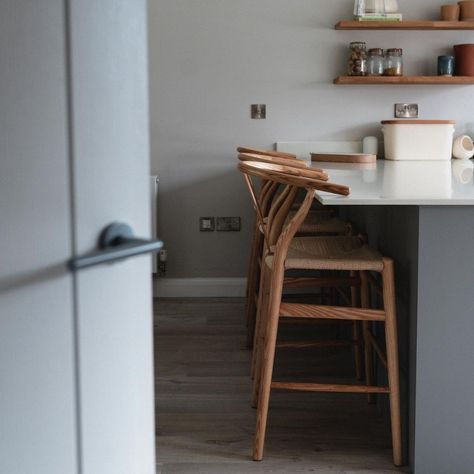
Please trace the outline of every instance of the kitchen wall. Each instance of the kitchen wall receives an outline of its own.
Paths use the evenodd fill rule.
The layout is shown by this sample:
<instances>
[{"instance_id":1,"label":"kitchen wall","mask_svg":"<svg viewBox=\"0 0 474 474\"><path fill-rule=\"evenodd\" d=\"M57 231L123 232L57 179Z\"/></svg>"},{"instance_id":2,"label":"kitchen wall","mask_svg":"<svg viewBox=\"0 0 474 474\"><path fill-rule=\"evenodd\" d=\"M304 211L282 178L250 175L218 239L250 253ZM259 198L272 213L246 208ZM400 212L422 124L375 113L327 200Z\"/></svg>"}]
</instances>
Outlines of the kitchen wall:
<instances>
[{"instance_id":1,"label":"kitchen wall","mask_svg":"<svg viewBox=\"0 0 474 474\"><path fill-rule=\"evenodd\" d=\"M370 47L403 47L407 74L435 74L437 55L449 52L449 45L473 41L473 32L382 31L378 32L334 31L333 26L338 20L351 18L353 0L149 0L152 173L160 175L159 229L169 251L168 276L176 278L228 278L245 276L252 218L252 210L242 178L236 170L235 148L239 145L270 147L278 140L358 139L367 134L379 134L379 120L392 118L394 102L416 102L420 104L422 118L456 119L458 131L474 133L474 86L333 86L332 81L337 74L344 74L348 43L357 40L366 40ZM240 216L244 219L241 233L199 233L199 216ZM437 19L441 0L399 0L401 10L407 19ZM267 103L267 120L251 120L249 112L251 103Z\"/></svg>"}]
</instances>

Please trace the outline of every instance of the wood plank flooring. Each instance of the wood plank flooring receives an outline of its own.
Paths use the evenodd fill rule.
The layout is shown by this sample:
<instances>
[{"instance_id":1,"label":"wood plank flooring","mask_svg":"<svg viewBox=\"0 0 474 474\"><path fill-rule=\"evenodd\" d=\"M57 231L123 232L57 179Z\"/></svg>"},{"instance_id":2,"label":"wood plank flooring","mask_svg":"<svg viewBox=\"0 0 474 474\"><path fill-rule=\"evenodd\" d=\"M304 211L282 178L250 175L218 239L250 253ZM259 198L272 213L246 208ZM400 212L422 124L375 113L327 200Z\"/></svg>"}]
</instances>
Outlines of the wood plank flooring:
<instances>
[{"instance_id":1,"label":"wood plank flooring","mask_svg":"<svg viewBox=\"0 0 474 474\"><path fill-rule=\"evenodd\" d=\"M264 462L255 463L250 458L255 422L255 412L250 406L249 351L245 346L244 299L229 298L221 299L200 298L196 299L161 299L155 301L155 340L156 412L158 473L228 474L269 473L285 474L296 473L348 474L405 472L392 466L389 428L375 407L367 404L363 395L272 392ZM282 381L290 374L297 374L300 380L334 381L353 374L350 349L282 350L278 358L275 378ZM297 330L308 332L308 327Z\"/></svg>"}]
</instances>

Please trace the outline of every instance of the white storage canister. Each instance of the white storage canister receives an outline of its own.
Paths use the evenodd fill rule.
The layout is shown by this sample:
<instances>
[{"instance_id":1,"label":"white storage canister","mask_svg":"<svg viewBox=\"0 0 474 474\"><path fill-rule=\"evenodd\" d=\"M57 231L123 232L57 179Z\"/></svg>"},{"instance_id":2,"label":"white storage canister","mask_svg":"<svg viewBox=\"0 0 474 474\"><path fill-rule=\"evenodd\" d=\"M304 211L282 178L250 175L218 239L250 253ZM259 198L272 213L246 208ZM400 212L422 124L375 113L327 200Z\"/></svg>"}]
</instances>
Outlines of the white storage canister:
<instances>
[{"instance_id":1,"label":"white storage canister","mask_svg":"<svg viewBox=\"0 0 474 474\"><path fill-rule=\"evenodd\" d=\"M455 121L447 120L389 120L382 122L382 129L384 136L385 159L390 160L421 161L446 161L451 160L453 143Z\"/></svg>"}]
</instances>

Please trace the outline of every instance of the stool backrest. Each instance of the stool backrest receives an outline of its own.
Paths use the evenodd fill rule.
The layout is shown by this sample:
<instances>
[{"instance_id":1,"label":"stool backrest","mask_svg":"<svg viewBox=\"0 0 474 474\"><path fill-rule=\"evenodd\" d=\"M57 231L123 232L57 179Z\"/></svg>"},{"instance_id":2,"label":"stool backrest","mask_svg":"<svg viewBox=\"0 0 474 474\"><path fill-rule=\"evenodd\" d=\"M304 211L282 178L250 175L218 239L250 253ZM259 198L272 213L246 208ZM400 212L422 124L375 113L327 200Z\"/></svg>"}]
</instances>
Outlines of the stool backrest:
<instances>
[{"instance_id":1,"label":"stool backrest","mask_svg":"<svg viewBox=\"0 0 474 474\"><path fill-rule=\"evenodd\" d=\"M313 169L296 168L287 166L260 162L246 161L241 161L238 166L241 171L247 170L252 176L259 177L265 180L270 180L284 184L293 184L302 187L307 187L340 195L347 196L350 194L350 188L346 186L328 182L328 178L327 174L318 172Z\"/></svg>"},{"instance_id":2,"label":"stool backrest","mask_svg":"<svg viewBox=\"0 0 474 474\"><path fill-rule=\"evenodd\" d=\"M274 156L269 156L252 153L239 153L238 158L241 161L262 162L260 163L274 164L302 169L307 171L306 175L315 178L315 179L328 180L328 175L322 170L309 168L307 162L300 160L295 157L291 159ZM278 183L268 184L264 178L259 193L255 193L255 197L259 200L263 217L267 217L271 205L277 193L280 186ZM239 148L241 151L243 148Z\"/></svg>"},{"instance_id":3,"label":"stool backrest","mask_svg":"<svg viewBox=\"0 0 474 474\"><path fill-rule=\"evenodd\" d=\"M295 158L282 157L278 157L258 154L256 153L239 153L237 158L241 161L245 161L262 162L272 164L276 164L290 166L300 168L308 168L308 165L306 161Z\"/></svg>"},{"instance_id":4,"label":"stool backrest","mask_svg":"<svg viewBox=\"0 0 474 474\"><path fill-rule=\"evenodd\" d=\"M293 154L264 149L255 148L249 147L238 147L237 150L238 153L242 153L255 154L264 156L277 157L289 159L297 159L297 156Z\"/></svg>"},{"instance_id":5,"label":"stool backrest","mask_svg":"<svg viewBox=\"0 0 474 474\"><path fill-rule=\"evenodd\" d=\"M244 153L240 153L237 158L241 161L245 161L258 162L277 165L284 166L290 168L294 168L301 169L307 171L303 174L308 177L312 177L316 179L326 180L327 182L328 178L327 173L320 169L316 168L310 168L307 162L303 160L296 159L290 160L283 158L272 157L253 154Z\"/></svg>"},{"instance_id":6,"label":"stool backrest","mask_svg":"<svg viewBox=\"0 0 474 474\"><path fill-rule=\"evenodd\" d=\"M315 179L313 174L307 174L307 170L259 162L240 161L238 168L243 174L252 197L258 220L262 228L264 236L267 252L271 252L272 247L276 245L278 252L286 254L289 244L308 213L314 200L314 191L323 190L347 196L350 192L349 187L333 184L323 180ZM252 177L257 177L267 181L285 186L281 194L272 201L266 225L264 221L265 216L253 185ZM300 189L306 189L306 195L298 210L293 217L285 226L289 213Z\"/></svg>"}]
</instances>

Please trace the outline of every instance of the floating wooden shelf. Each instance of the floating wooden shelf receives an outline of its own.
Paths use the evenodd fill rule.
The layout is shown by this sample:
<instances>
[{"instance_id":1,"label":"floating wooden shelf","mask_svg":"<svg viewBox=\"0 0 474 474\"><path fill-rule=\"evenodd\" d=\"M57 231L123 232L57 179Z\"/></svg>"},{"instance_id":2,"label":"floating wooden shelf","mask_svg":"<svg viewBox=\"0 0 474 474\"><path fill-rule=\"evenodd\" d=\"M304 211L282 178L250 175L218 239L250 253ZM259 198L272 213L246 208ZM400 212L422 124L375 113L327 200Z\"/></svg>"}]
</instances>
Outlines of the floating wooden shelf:
<instances>
[{"instance_id":1,"label":"floating wooden shelf","mask_svg":"<svg viewBox=\"0 0 474 474\"><path fill-rule=\"evenodd\" d=\"M359 21L349 20L347 21L340 21L335 26L335 30L474 30L474 21L412 21L390 22L384 21L380 22L372 21L361 22Z\"/></svg>"},{"instance_id":2,"label":"floating wooden shelf","mask_svg":"<svg viewBox=\"0 0 474 474\"><path fill-rule=\"evenodd\" d=\"M444 76L403 76L399 77L391 76L339 76L334 80L334 84L339 85L442 85L446 84L451 85L474 85L474 77L466 76L442 77Z\"/></svg>"}]
</instances>

